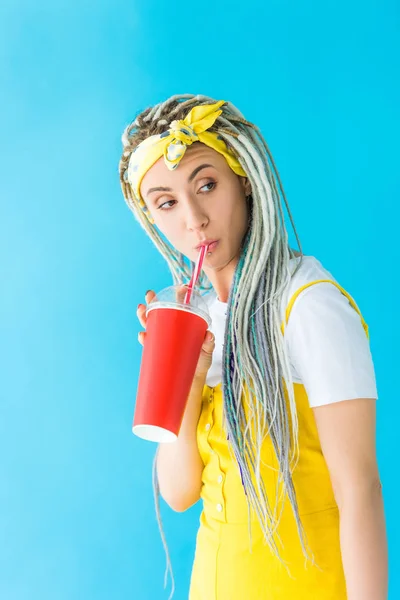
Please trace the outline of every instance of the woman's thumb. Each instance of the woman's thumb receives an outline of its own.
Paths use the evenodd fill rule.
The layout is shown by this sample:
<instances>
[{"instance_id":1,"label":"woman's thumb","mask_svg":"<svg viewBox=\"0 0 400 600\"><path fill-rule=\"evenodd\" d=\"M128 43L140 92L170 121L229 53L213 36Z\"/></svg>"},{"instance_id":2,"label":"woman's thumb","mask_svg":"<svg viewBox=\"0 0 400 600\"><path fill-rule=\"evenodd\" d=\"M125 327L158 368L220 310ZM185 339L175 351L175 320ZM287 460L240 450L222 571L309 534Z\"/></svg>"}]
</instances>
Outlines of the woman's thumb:
<instances>
[{"instance_id":1,"label":"woman's thumb","mask_svg":"<svg viewBox=\"0 0 400 600\"><path fill-rule=\"evenodd\" d=\"M206 342L210 343L214 341L215 338L214 337L213 333L211 331L207 331L205 338L205 342Z\"/></svg>"}]
</instances>

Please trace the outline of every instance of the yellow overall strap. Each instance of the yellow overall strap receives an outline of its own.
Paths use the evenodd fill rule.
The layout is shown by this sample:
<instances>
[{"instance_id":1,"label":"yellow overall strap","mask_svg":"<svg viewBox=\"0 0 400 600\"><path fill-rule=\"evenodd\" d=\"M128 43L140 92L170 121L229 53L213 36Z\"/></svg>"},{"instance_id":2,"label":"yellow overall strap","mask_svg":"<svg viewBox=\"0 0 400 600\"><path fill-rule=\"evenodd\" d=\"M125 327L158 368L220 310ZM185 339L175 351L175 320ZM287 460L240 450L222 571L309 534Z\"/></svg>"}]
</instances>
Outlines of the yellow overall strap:
<instances>
[{"instance_id":1,"label":"yellow overall strap","mask_svg":"<svg viewBox=\"0 0 400 600\"><path fill-rule=\"evenodd\" d=\"M284 334L285 327L287 326L291 311L293 307L295 301L302 291L311 286L320 283L330 283L334 285L346 296L349 301L351 305L356 311L359 315L361 319L363 327L368 338L369 336L368 326L365 321L355 301L339 284L332 280L326 279L322 279L320 280L316 280L308 283L299 288L292 296L287 306L285 315L285 319L281 325L282 334Z\"/></svg>"}]
</instances>

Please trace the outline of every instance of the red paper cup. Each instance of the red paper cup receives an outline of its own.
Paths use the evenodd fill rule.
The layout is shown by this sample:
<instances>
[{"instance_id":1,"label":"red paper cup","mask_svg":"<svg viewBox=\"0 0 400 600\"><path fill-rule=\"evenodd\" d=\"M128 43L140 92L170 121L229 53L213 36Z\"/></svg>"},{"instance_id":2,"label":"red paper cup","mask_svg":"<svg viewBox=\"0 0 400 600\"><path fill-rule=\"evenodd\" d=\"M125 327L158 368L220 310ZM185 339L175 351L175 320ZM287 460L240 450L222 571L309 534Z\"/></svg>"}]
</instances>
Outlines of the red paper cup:
<instances>
[{"instance_id":1,"label":"red paper cup","mask_svg":"<svg viewBox=\"0 0 400 600\"><path fill-rule=\"evenodd\" d=\"M159 442L174 442L178 437L192 383L206 332L211 322L205 301L198 293L194 292L189 305L173 301L176 296L178 286L172 286L157 295L149 305L147 311L146 334L143 350L132 431L137 436L150 441Z\"/></svg>"}]
</instances>

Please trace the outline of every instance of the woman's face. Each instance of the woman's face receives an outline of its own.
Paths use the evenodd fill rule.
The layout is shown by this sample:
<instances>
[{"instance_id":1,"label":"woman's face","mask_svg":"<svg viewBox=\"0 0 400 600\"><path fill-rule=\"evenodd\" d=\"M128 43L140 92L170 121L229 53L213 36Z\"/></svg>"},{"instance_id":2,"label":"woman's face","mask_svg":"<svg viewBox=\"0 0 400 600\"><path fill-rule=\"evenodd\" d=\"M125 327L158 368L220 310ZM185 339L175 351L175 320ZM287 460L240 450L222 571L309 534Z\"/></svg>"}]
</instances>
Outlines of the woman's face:
<instances>
[{"instance_id":1,"label":"woman's face","mask_svg":"<svg viewBox=\"0 0 400 600\"><path fill-rule=\"evenodd\" d=\"M222 155L204 144L197 142L187 148L184 156L175 170L171 172L166 166L162 157L151 167L142 180L140 190L156 225L172 246L195 263L199 250L195 247L204 240L217 240L219 244L205 256L204 271L220 271L228 265L236 264L240 254L240 247L248 226L248 211L246 197L251 191L248 179L235 174L231 169Z\"/></svg>"}]
</instances>

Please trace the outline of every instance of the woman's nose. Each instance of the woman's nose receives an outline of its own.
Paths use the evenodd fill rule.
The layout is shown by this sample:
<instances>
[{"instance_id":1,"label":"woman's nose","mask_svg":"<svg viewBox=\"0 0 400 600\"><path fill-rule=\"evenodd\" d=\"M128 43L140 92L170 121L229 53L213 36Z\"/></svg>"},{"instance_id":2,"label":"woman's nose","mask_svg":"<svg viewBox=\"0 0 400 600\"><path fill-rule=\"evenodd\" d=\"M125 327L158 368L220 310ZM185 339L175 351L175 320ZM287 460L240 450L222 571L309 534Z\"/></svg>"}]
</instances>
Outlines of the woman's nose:
<instances>
[{"instance_id":1,"label":"woman's nose","mask_svg":"<svg viewBox=\"0 0 400 600\"><path fill-rule=\"evenodd\" d=\"M205 227L209 220L208 216L204 212L199 206L192 205L187 207L186 218L187 228L191 230L201 229Z\"/></svg>"}]
</instances>

